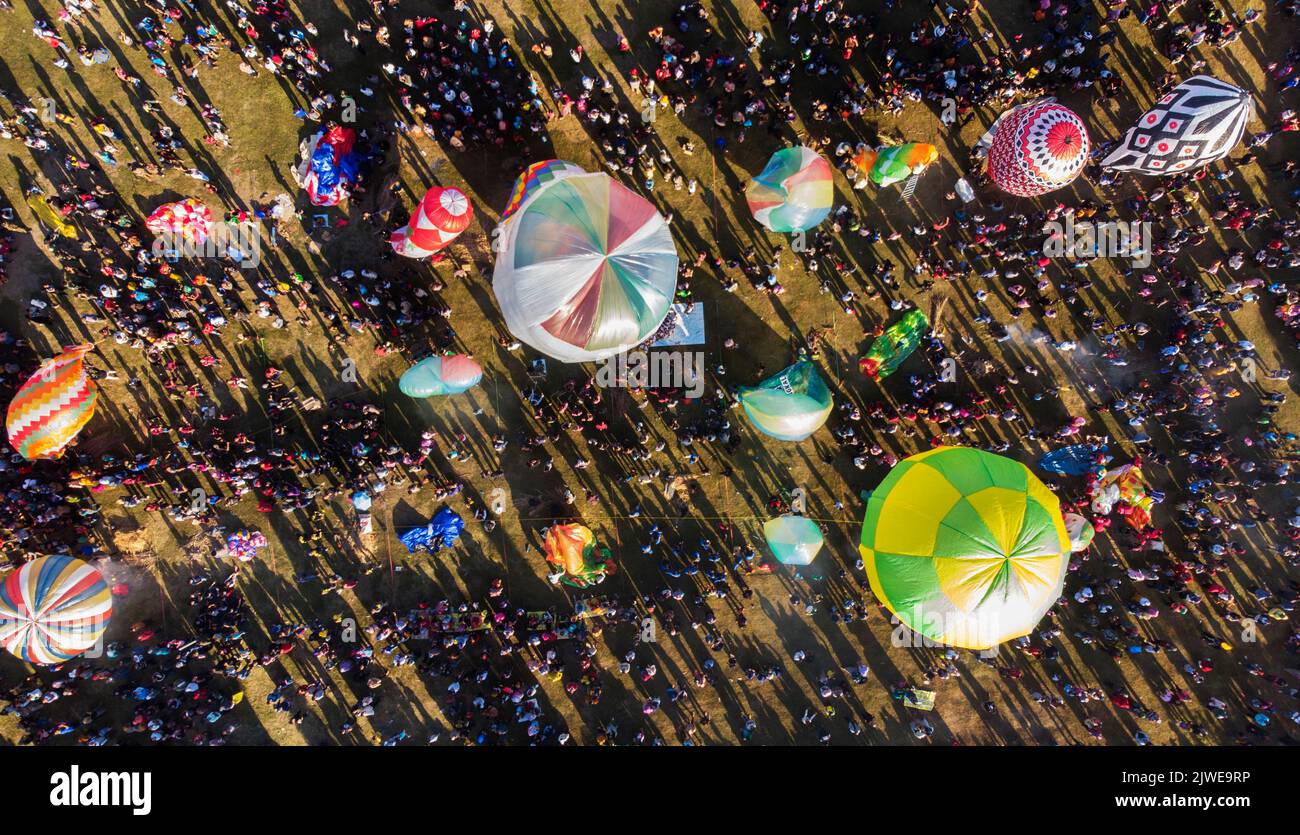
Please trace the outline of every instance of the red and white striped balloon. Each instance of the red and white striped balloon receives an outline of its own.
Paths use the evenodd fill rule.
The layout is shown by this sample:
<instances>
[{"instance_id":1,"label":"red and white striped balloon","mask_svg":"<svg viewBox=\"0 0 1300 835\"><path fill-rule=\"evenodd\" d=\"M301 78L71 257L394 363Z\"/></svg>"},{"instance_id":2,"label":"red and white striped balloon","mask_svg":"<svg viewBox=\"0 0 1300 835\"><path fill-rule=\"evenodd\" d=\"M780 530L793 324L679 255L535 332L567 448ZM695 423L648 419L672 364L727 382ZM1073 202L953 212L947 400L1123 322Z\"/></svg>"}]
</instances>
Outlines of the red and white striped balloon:
<instances>
[{"instance_id":1,"label":"red and white striped balloon","mask_svg":"<svg viewBox=\"0 0 1300 835\"><path fill-rule=\"evenodd\" d=\"M390 242L397 253L410 258L426 258L447 246L467 228L473 217L473 209L466 195L455 187L435 187L428 191L413 214L408 225L394 232L390 238Z\"/></svg>"}]
</instances>

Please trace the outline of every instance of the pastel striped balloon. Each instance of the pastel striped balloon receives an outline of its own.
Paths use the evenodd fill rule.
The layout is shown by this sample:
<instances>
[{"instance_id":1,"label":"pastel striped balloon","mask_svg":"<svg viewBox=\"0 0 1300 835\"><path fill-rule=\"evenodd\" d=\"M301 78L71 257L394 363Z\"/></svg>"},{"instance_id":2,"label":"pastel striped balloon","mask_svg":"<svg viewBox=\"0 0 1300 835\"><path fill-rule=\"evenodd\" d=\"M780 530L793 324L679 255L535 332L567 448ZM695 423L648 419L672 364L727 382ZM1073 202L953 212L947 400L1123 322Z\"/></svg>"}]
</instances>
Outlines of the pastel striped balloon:
<instances>
[{"instance_id":1,"label":"pastel striped balloon","mask_svg":"<svg viewBox=\"0 0 1300 835\"><path fill-rule=\"evenodd\" d=\"M809 437L827 421L833 409L833 397L811 361L801 360L752 387L740 386L737 395L745 414L756 429L765 434L783 441L801 441Z\"/></svg>"},{"instance_id":2,"label":"pastel striped balloon","mask_svg":"<svg viewBox=\"0 0 1300 835\"><path fill-rule=\"evenodd\" d=\"M523 342L555 359L574 363L595 361L621 353L643 342L657 330L667 316L676 290L678 258L669 224L653 204L603 173L572 175L540 185L502 228L492 285L509 331Z\"/></svg>"},{"instance_id":3,"label":"pastel striped balloon","mask_svg":"<svg viewBox=\"0 0 1300 835\"><path fill-rule=\"evenodd\" d=\"M19 390L9 405L7 415L7 429L11 446L26 460L59 458L93 415L98 397L98 388L86 373L83 358L94 346L87 344L67 349L64 353L44 363Z\"/></svg>"},{"instance_id":4,"label":"pastel striped balloon","mask_svg":"<svg viewBox=\"0 0 1300 835\"><path fill-rule=\"evenodd\" d=\"M756 220L770 230L778 232L795 232L809 230L821 223L830 213L834 197L833 170L823 157L808 147L799 146L782 149L773 154L763 171L750 182L746 189L747 204Z\"/></svg>"},{"instance_id":5,"label":"pastel striped balloon","mask_svg":"<svg viewBox=\"0 0 1300 835\"><path fill-rule=\"evenodd\" d=\"M85 562L66 555L54 555L35 559L6 576L0 588L0 643L16 657L35 664L57 664L78 656L96 644L104 633L111 617L112 606L110 589L99 572Z\"/></svg>"},{"instance_id":6,"label":"pastel striped balloon","mask_svg":"<svg viewBox=\"0 0 1300 835\"><path fill-rule=\"evenodd\" d=\"M824 536L817 523L805 517L792 514L788 514L765 521L763 529L766 543L781 564L801 566L810 565L824 544Z\"/></svg>"}]
</instances>

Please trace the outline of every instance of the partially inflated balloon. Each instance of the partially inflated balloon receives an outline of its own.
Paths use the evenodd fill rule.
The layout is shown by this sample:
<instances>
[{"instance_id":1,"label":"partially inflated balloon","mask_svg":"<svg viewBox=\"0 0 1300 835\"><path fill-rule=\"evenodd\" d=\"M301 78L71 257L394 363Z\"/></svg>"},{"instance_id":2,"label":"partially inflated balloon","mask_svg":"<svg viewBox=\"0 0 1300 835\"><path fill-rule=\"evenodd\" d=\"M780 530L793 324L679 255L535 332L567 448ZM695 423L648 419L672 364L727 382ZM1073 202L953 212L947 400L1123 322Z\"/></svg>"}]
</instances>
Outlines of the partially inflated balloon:
<instances>
[{"instance_id":1,"label":"partially inflated balloon","mask_svg":"<svg viewBox=\"0 0 1300 835\"><path fill-rule=\"evenodd\" d=\"M399 389L408 396L419 398L463 393L479 383L482 378L482 368L471 358L465 355L432 356L420 361L404 372L399 381Z\"/></svg>"},{"instance_id":2,"label":"partially inflated balloon","mask_svg":"<svg viewBox=\"0 0 1300 835\"><path fill-rule=\"evenodd\" d=\"M1155 503L1154 498L1147 493L1144 477L1140 465L1136 462L1106 471L1091 488L1092 503L1091 508L1094 514L1108 515L1119 501L1123 506L1122 513L1126 521L1139 531L1151 521L1151 511Z\"/></svg>"},{"instance_id":3,"label":"partially inflated balloon","mask_svg":"<svg viewBox=\"0 0 1300 835\"><path fill-rule=\"evenodd\" d=\"M546 561L563 571L562 583L579 588L586 588L597 585L604 580L611 569L609 550L597 544L593 531L581 524L555 524L547 532L543 546Z\"/></svg>"},{"instance_id":4,"label":"partially inflated balloon","mask_svg":"<svg viewBox=\"0 0 1300 835\"><path fill-rule=\"evenodd\" d=\"M873 342L867 355L859 361L860 370L872 378L881 379L893 373L919 345L929 328L929 320L922 311L913 309L898 322L887 328L884 333Z\"/></svg>"},{"instance_id":5,"label":"partially inflated balloon","mask_svg":"<svg viewBox=\"0 0 1300 835\"><path fill-rule=\"evenodd\" d=\"M668 223L651 203L603 173L571 175L539 185L507 222L501 225L492 287L509 330L524 343L565 363L596 361L629 350L653 335L668 315L676 289L678 256Z\"/></svg>"},{"instance_id":6,"label":"partially inflated balloon","mask_svg":"<svg viewBox=\"0 0 1300 835\"><path fill-rule=\"evenodd\" d=\"M347 199L356 180L362 156L353 150L357 132L351 128L336 126L327 131L320 131L300 145L300 164L293 169L293 175L298 184L304 188L312 205L323 206L334 206Z\"/></svg>"},{"instance_id":7,"label":"partially inflated balloon","mask_svg":"<svg viewBox=\"0 0 1300 835\"><path fill-rule=\"evenodd\" d=\"M70 239L76 239L78 235L76 227L66 222L63 215L52 207L44 196L37 195L27 197L27 204L34 211L41 222L61 236Z\"/></svg>"},{"instance_id":8,"label":"partially inflated balloon","mask_svg":"<svg viewBox=\"0 0 1300 835\"><path fill-rule=\"evenodd\" d=\"M1091 523L1081 515L1073 513L1064 513L1063 518L1070 541L1072 553L1084 550L1089 546L1095 534L1095 530Z\"/></svg>"},{"instance_id":9,"label":"partially inflated balloon","mask_svg":"<svg viewBox=\"0 0 1300 835\"><path fill-rule=\"evenodd\" d=\"M1106 455L1107 445L1076 444L1059 448L1046 453L1039 459L1038 466L1048 472L1060 475L1077 476L1104 470L1105 463L1111 459Z\"/></svg>"},{"instance_id":10,"label":"partially inflated balloon","mask_svg":"<svg viewBox=\"0 0 1300 835\"><path fill-rule=\"evenodd\" d=\"M764 535L768 546L780 563L790 565L807 565L811 563L824 544L824 537L818 525L811 520L799 515L785 515L767 521L764 526Z\"/></svg>"},{"instance_id":11,"label":"partially inflated balloon","mask_svg":"<svg viewBox=\"0 0 1300 835\"><path fill-rule=\"evenodd\" d=\"M810 436L826 422L833 408L833 397L811 361L802 360L753 387L742 387L738 395L745 414L759 431L781 440L800 441Z\"/></svg>"},{"instance_id":12,"label":"partially inflated balloon","mask_svg":"<svg viewBox=\"0 0 1300 835\"><path fill-rule=\"evenodd\" d=\"M875 184L883 187L899 182L919 172L938 159L938 149L933 145L922 143L908 143L903 145L883 147L878 150L872 150L864 144L859 146L852 160L854 166L860 176L866 176Z\"/></svg>"},{"instance_id":13,"label":"partially inflated balloon","mask_svg":"<svg viewBox=\"0 0 1300 835\"><path fill-rule=\"evenodd\" d=\"M1242 137L1254 110L1250 95L1242 89L1209 76L1199 75L1184 81L1156 102L1129 131L1118 147L1102 161L1102 167L1113 170L1124 170L1153 175L1168 175L1203 166L1228 155Z\"/></svg>"},{"instance_id":14,"label":"partially inflated balloon","mask_svg":"<svg viewBox=\"0 0 1300 835\"><path fill-rule=\"evenodd\" d=\"M390 243L398 254L412 258L426 258L449 245L467 228L473 217L473 207L463 192L456 188L435 186L428 191L411 217L408 225L394 232L390 238Z\"/></svg>"},{"instance_id":15,"label":"partially inflated balloon","mask_svg":"<svg viewBox=\"0 0 1300 835\"><path fill-rule=\"evenodd\" d=\"M85 371L84 356L95 346L87 344L69 349L59 356L45 362L18 391L8 407L7 426L10 444L27 460L58 458L93 416L100 391Z\"/></svg>"},{"instance_id":16,"label":"partially inflated balloon","mask_svg":"<svg viewBox=\"0 0 1300 835\"><path fill-rule=\"evenodd\" d=\"M213 215L211 209L196 199L190 198L182 201L163 204L146 219L146 228L175 247L183 243L195 246L203 244L209 236L213 225Z\"/></svg>"},{"instance_id":17,"label":"partially inflated balloon","mask_svg":"<svg viewBox=\"0 0 1300 835\"><path fill-rule=\"evenodd\" d=\"M746 188L747 203L756 220L768 229L778 232L795 232L808 230L818 225L830 214L834 193L832 168L825 158L809 148L800 146L781 150L773 154L764 170L753 179Z\"/></svg>"},{"instance_id":18,"label":"partially inflated balloon","mask_svg":"<svg viewBox=\"0 0 1300 835\"><path fill-rule=\"evenodd\" d=\"M1061 595L1071 547L1057 497L1019 461L966 447L940 447L912 456L897 464L868 498L859 548L874 596L911 629L938 643L981 650L1030 633Z\"/></svg>"}]
</instances>

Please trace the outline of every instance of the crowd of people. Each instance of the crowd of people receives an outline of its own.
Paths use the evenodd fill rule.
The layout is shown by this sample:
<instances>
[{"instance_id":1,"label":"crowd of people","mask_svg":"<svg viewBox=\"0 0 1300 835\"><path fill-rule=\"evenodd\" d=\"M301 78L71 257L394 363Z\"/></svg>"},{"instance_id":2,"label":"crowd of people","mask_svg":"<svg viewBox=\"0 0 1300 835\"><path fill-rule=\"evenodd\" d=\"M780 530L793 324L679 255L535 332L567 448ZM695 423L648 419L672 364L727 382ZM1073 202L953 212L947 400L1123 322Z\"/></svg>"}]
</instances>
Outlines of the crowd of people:
<instances>
[{"instance_id":1,"label":"crowd of people","mask_svg":"<svg viewBox=\"0 0 1300 835\"><path fill-rule=\"evenodd\" d=\"M1300 720L1300 682L1279 658L1300 651L1292 616L1300 594L1300 507L1279 519L1297 438L1277 423L1290 370L1270 367L1234 319L1251 314L1300 341L1300 298L1284 277L1299 264L1296 165L1273 152L1299 125L1292 107L1300 49L1280 43L1262 64L1267 129L1248 138L1243 152L1210 168L1137 183L1100 170L1108 143L1093 148L1094 200L1054 195L1033 205L997 195L972 157L957 165L984 197L971 205L948 193L938 213L900 218L875 206L842 204L799 250L736 239L686 242L677 301L765 292L774 306L796 284L828 294L865 340L934 290L968 295L970 321L939 320L888 399L865 398L847 378L819 463L857 491L909 452L951 442L1034 456L1055 441L1126 444L1172 489L1148 531L1092 520L1108 541L1073 558L1067 592L1035 631L994 657L927 649L917 676L878 682L866 660L813 647L756 646L747 631L769 597L823 631L858 623L890 629L858 565L831 554L778 593L758 542L735 522L688 523L708 513L704 477L739 478L747 454L727 364L760 336L720 322L722 349L701 399L669 387L619 394L521 362L506 395L519 424L488 431L468 423L411 434L365 393L325 397L258 348L264 327L383 357L471 347L454 328L444 284L486 286L491 264L471 250L425 271L394 268L392 254L310 275L274 250L261 269L178 262L154 251L136 207L114 184L183 175L228 207L224 222L259 221L280 241L304 215L268 193L239 196L216 160L225 149L258 142L203 96L202 84L240 83L230 72L276 75L304 123L327 128L358 102L371 156L353 199L387 204L374 185L403 133L431 138L448 152L550 158L548 131L575 116L607 171L669 208L706 198L691 157L798 139L849 167L847 150L913 109L933 107L952 130L1033 97L1083 95L1110 109L1125 92L1116 44L1137 21L1169 59L1161 93L1261 24L1257 10L1235 16L1218 3L1034 0L1011 27L995 28L977 2L935 3L918 21L886 26L906 5L889 0L872 13L844 0L762 0L763 29L736 28L698 1L681 3L644 31L616 31L598 46L555 32L526 42L461 0L445 15L410 18L400 0L373 0L341 34L298 17L284 0L228 1L218 10L147 0L112 44L98 42L106 12L92 0L67 0L57 21L35 21L43 62L69 74L111 72L147 130L147 138L103 112L88 113L31 91L0 89L0 144L27 147L26 197L39 195L82 235L38 234L57 276L19 296L29 329L58 330L68 315L129 365L92 354L92 376L127 391L143 442L83 443L57 462L0 457L0 550L12 566L43 552L117 560L113 517L163 515L189 538L222 541L240 507L293 522L298 587L351 595L382 568L357 529L337 524L355 493L426 496L464 508L488 550L501 542L491 490L520 471L543 486L518 502L526 541L511 547L534 563L548 524L593 510L626 520L636 538L617 555L653 586L612 585L596 614L510 592L499 576L467 597L447 588L407 609L363 599L361 628L343 616L298 622L250 609L234 565L191 566L188 632L141 621L97 659L77 660L2 688L26 743L69 735L89 746L148 739L213 745L240 738L247 680L260 668L271 683L265 704L295 725L320 721L322 738L427 741L644 744L782 735L739 708L718 716L716 689L740 687L761 701L765 685L800 673L816 696L790 713L791 739L841 743L855 737L957 741L910 706L916 692L987 666L1046 710L1072 710L1082 739L1150 742L1150 726L1166 721L1191 738L1290 741ZM1121 266L1113 284L1085 263L1044 255L1045 226L1068 217L1148 222L1154 229L1150 267ZM1167 655L1184 682L1152 687L1150 704L1126 682L1066 671L1064 653L1117 659ZM402 724L401 691L384 685L407 666L426 683L442 715L431 727ZM39 358L20 335L0 334L0 387L12 393ZM405 221L401 208L357 213L373 238ZM1202 643L1189 648L1150 622L1191 617ZM1054 482L1065 508L1089 514L1087 484ZM830 325L797 335L800 355L822 358ZM901 712L880 717L865 708L872 688L885 690ZM173 92L160 102L135 67L157 74ZM1067 395L1088 407L1083 421L1060 419ZM1267 170L1273 196L1263 196L1244 172ZM113 695L118 706L85 707L84 692ZM523 347L504 335L495 344L507 361ZM4 257L23 227L9 212ZM822 510L849 517L838 489ZM956 387L941 371L949 359L964 371ZM1231 636L1260 633L1266 654ZM1273 15L1297 15L1295 2L1275 2ZM1150 321L1110 315L1127 304ZM665 663L670 645L687 665Z\"/></svg>"}]
</instances>

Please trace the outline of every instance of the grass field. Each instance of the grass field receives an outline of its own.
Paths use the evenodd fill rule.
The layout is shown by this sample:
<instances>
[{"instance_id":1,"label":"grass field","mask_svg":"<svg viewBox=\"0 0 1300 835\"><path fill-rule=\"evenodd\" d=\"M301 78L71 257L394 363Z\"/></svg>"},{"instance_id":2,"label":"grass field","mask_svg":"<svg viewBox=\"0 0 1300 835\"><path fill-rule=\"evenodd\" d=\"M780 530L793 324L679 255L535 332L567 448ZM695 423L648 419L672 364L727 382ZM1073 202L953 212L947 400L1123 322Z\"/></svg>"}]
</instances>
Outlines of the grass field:
<instances>
[{"instance_id":1,"label":"grass field","mask_svg":"<svg viewBox=\"0 0 1300 835\"><path fill-rule=\"evenodd\" d=\"M753 598L708 602L740 666L786 663L796 649L816 656L769 685L749 685L688 627L647 647L663 674L646 686L614 668L639 636L626 625L596 635L604 698L594 707L549 678L541 679L547 716L586 743L609 721L679 742L687 722L709 716L693 738L702 743L736 743L746 715L758 721L754 742L809 744L817 740L799 716L820 706L818 674L864 660L873 680L852 690L828 725L839 743L911 743L911 712L889 696L891 684L917 684L942 651L890 646L891 627L855 566L864 491L877 485L885 469L855 470L825 430L797 446L763 438L745 426L743 449L728 461L708 450L694 467L655 413L620 391L610 396L611 432L630 438L637 419L668 444L655 462L670 473L693 474L700 489L684 514L653 485L625 484L608 459L574 470L581 444L567 436L551 446L555 470L534 471L514 446L498 458L488 437L531 427L519 394L528 358L497 346L505 330L491 290L490 234L517 172L543 149L454 150L410 133L393 139L368 191L340 210L307 210L264 247L262 264L229 307L250 310L263 298L252 282L300 273L322 285L300 326L293 295L270 299L289 326L276 331L256 317L233 325L209 349L226 363L220 373L197 364L198 351L172 351L172 358L250 433L270 438L271 425L257 392L234 391L224 381L236 369L255 382L274 363L297 391L323 399L354 397L383 406L385 431L409 449L432 427L444 453L461 432L471 459L440 461L443 476L467 482L466 496L451 503L470 523L454 550L409 557L395 537L442 505L430 492L391 488L375 498L373 536L357 535L345 486L323 503L325 528L344 542L317 565L297 538L312 525L304 512L259 513L252 499L219 508L224 528L258 527L272 540L263 557L249 564L218 563L198 526L115 504L120 490L98 494L114 555L104 571L132 589L117 605L109 640L128 640L132 625L147 621L167 635L189 635L186 600L194 573L236 571L254 617L248 641L264 649L270 625L350 617L364 627L374 604L482 601L493 578L520 607L569 609L578 595L548 584L536 532L560 508L565 485L601 496L577 512L614 552L618 570L600 592L646 595L666 585L654 561L639 551L655 521L674 539L722 538L722 522L760 547L769 498L804 488L810 516L825 524L827 548L811 568L734 578ZM1075 415L1089 415L1089 433L1111 434L1113 452L1131 451L1131 427L1085 409L1141 377L1147 367L1109 367L1083 324L1072 316L1017 318L1012 341L997 343L973 319L981 306L1010 323L1008 296L1000 286L978 303L978 278L920 289L909 268L923 242L907 230L952 213L946 198L973 145L998 114L984 109L959 129L945 127L930 106L911 102L898 117L876 112L829 129L834 141L893 139L935 142L941 155L907 203L893 190L855 191L838 177L836 199L856 206L876 227L905 233L872 246L843 235L842 252L860 266L852 316L786 253L780 297L742 288L727 294L703 268L692 283L707 320L710 387L751 382L786 365L814 328L825 334L820 367L837 396L858 403L907 398L906 369L879 387L856 371L874 328L896 317L882 298L866 297L870 265L887 259L900 265L902 295L926 310L945 299L941 331L950 351L964 351L958 391L990 385L969 371L986 356L1000 368L1040 367L1015 395L1028 421L1050 432ZM54 68L52 49L30 34L33 17L53 18L55 3L28 0L0 18L0 88L51 98L77 121L57 131L86 157L98 144L86 121L100 115L118 128L122 161L148 159L152 121L110 69L121 64L144 78L201 168L214 172L215 196L177 172L143 182L120 166L107 173L125 203L141 215L178 196L199 196L217 211L286 193L306 206L289 170L312 125L295 116L297 93L266 72L248 79L229 55L189 83L196 99L217 105L231 134L230 148L207 148L192 140L205 132L196 110L167 101L170 90L117 35L143 14L112 0L81 25L59 27L69 41L110 50L107 66ZM301 644L243 682L237 741L252 744L371 744L404 728L418 741L445 721L446 682L395 667L379 689L377 713L349 737L336 730L366 686L323 667ZM624 81L628 68L658 63L645 32L667 21L673 3L579 0L470 3L470 20L494 19L546 91L558 86L573 94L583 70L612 80L631 108L637 100ZM705 251L736 258L750 244L767 253L780 241L752 221L741 191L778 143L756 127L745 143L715 150L712 121L693 109L658 113L655 130L685 176L700 182L695 196L660 178L649 197L668 214L683 261ZM346 269L441 282L456 344L486 368L484 384L461 397L417 402L396 393L396 377L440 335L432 326L413 336L402 355L377 356L372 333L341 340L327 334L317 304L343 309L358 296L324 279ZM1045 665L1007 649L990 665L964 655L961 679L934 682L936 741L969 744L1084 743L1081 707L1045 708L1029 694L1059 692ZM1065 605L1057 670L1078 686L1122 685L1148 705L1160 689L1187 684L1181 665L1204 654L1199 632L1231 630L1209 606L1141 625L1178 645L1179 652L1116 659L1068 639L1079 624ZM399 204L408 207L433 183L460 186L473 198L477 218L440 265L384 259L380 225L362 215L385 209L378 185L394 175L403 183ZM101 340L98 364L145 380L141 388L105 380L98 415L81 438L87 451L167 449L178 435L149 436L145 419L196 419L186 405L167 398L141 352ZM21 333L39 355L102 336L82 318L89 301L56 291L58 318L47 327L25 320L25 302L63 279L39 238L27 233L10 261L0 324ZM394 103L378 69L386 59L369 39L362 54L339 37L365 5L323 1L296 5L321 33L314 42L333 67L333 91L357 96L360 127L392 123ZM1063 97L1098 139L1118 136L1150 102L1168 63L1143 27L1129 20L1106 53L1125 86L1110 106L1089 91ZM1211 73L1257 93L1259 130L1295 101L1281 97L1261 69L1296 42L1292 21L1268 11L1230 49L1200 49ZM1098 261L1085 300L1111 324L1167 319L1109 265ZM1220 659L1223 672L1193 692L1239 703L1253 693L1238 662L1247 657L1273 669L1287 665L1279 630ZM5 201L32 227L21 189L62 176L52 160L6 139L0 174ZM710 2L718 40L735 45L753 28L769 35L758 63L794 53L752 2ZM1242 533L1252 552L1232 567L1227 584L1245 606L1252 587L1288 576L1263 527ZM1268 310L1250 306L1227 321L1227 334L1252 340L1271 368L1296 359ZM548 123L544 153L597 170L604 159L586 124L573 115ZM285 677L327 681L330 693L297 726L266 706L265 696ZM1262 167L1296 152L1290 138L1274 141L1233 183L1281 206L1286 191ZM647 718L641 701L686 680L710 656L726 674L719 683ZM1191 743L1169 716L1202 720L1224 743L1242 729L1192 704L1142 727L1159 743ZM984 53L1031 27L1024 2L986 2L976 16L996 34ZM1119 576L1131 557L1101 534L1088 562L1067 580L1067 595L1088 575ZM490 534L470 520L465 499L481 503L500 486L510 507ZM187 501L191 490L223 488L185 472L157 493L163 503ZM1093 705L1111 742L1132 741L1132 717ZM335 593L294 579L310 571L360 577L355 588ZM875 440L901 457L929 446L926 433L898 432ZM806 120L817 79L799 79L797 135L820 134L824 128ZM291 424L293 442L310 447L319 413L298 412ZM866 601L872 617L846 626L828 615L847 601ZM1083 344L1068 363L1031 337L1043 333ZM1186 471L1156 467L1148 472L1173 503ZM905 3L883 25L904 32L931 4ZM845 732L844 712L875 714L878 728L855 738ZM9 656L0 660L0 681L15 687L29 671ZM1017 437L1010 454L1030 463L1049 446ZM402 3L402 12L458 16L447 3ZM1111 201L1082 179L1060 196ZM1007 424L985 424L965 442L992 444ZM1289 511L1289 494L1257 496L1270 511ZM1014 662L1026 677L1008 682L995 669ZM1172 439L1150 426L1157 447L1172 453ZM853 63L872 68L880 58L864 48ZM1070 386L1058 396L1030 397L1050 384ZM528 48L544 40L555 48L549 61ZM552 373L551 381L591 371L571 366ZM618 32L631 39L631 56L614 49ZM495 661L530 677L518 657ZM579 43L587 55L581 67L566 56ZM0 733L16 740L12 717L2 717ZM1215 246L1240 245L1215 228ZM679 151L686 139L701 149L689 157ZM1295 429L1289 406L1276 422ZM500 466L504 479L481 476Z\"/></svg>"}]
</instances>

